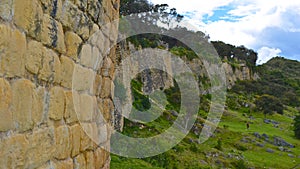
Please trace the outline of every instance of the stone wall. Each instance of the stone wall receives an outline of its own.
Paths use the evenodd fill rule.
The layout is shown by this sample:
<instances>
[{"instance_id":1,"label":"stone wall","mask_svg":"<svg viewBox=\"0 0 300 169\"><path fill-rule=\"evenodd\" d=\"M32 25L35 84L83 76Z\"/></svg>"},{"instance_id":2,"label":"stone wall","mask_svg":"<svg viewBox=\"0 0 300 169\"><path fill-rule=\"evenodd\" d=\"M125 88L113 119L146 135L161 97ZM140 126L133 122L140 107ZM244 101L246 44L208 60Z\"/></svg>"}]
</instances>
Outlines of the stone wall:
<instances>
[{"instance_id":1,"label":"stone wall","mask_svg":"<svg viewBox=\"0 0 300 169\"><path fill-rule=\"evenodd\" d=\"M110 160L109 153L104 149L109 149L110 127L113 110L112 95L113 97L112 83L115 59L115 47L108 52L103 49L108 49L115 41L118 26L114 24L109 27L104 26L119 17L119 0L9 0L0 0L0 6L0 169L21 168L32 169L36 168L67 169L74 168L78 169L109 168ZM87 129L98 132L91 136Z\"/></svg>"}]
</instances>

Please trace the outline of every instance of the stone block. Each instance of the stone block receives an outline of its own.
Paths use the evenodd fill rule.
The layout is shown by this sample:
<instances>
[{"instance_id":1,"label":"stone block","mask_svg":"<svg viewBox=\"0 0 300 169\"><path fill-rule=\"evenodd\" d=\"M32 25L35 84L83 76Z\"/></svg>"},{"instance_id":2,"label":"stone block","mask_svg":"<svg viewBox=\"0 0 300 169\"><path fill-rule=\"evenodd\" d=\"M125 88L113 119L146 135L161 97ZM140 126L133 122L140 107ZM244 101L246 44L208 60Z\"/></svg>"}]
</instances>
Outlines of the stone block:
<instances>
[{"instance_id":1,"label":"stone block","mask_svg":"<svg viewBox=\"0 0 300 169\"><path fill-rule=\"evenodd\" d=\"M58 19L62 14L62 9L63 11L62 4L63 6L63 1L59 0L40 0L42 5L43 12L46 14L47 14L53 18Z\"/></svg>"},{"instance_id":2,"label":"stone block","mask_svg":"<svg viewBox=\"0 0 300 169\"><path fill-rule=\"evenodd\" d=\"M87 150L92 150L94 145L94 144L89 134L87 134L92 132L92 127L90 123L81 123L82 127L82 130L79 132L81 132L80 137L81 137L80 142L80 151L83 152Z\"/></svg>"},{"instance_id":3,"label":"stone block","mask_svg":"<svg viewBox=\"0 0 300 169\"><path fill-rule=\"evenodd\" d=\"M3 20L11 21L13 16L13 1L9 0L3 0L1 1L0 2L0 18L5 19Z\"/></svg>"},{"instance_id":4,"label":"stone block","mask_svg":"<svg viewBox=\"0 0 300 169\"><path fill-rule=\"evenodd\" d=\"M44 13L43 20L40 32L40 39L42 43L46 45L54 48L58 51L63 54L66 52L66 47L64 41L64 34L62 25L54 19L49 16L50 15L45 14Z\"/></svg>"},{"instance_id":5,"label":"stone block","mask_svg":"<svg viewBox=\"0 0 300 169\"><path fill-rule=\"evenodd\" d=\"M87 169L94 169L95 167L94 155L93 151L87 151L85 154L86 161L86 165Z\"/></svg>"},{"instance_id":6,"label":"stone block","mask_svg":"<svg viewBox=\"0 0 300 169\"><path fill-rule=\"evenodd\" d=\"M25 135L22 135L18 134L11 137L6 138L1 140L0 145L0 167L1 169L14 168L24 168L24 167L26 160L26 152L28 148L29 144L29 143L26 139Z\"/></svg>"},{"instance_id":7,"label":"stone block","mask_svg":"<svg viewBox=\"0 0 300 169\"><path fill-rule=\"evenodd\" d=\"M56 144L55 148L56 148L54 157L61 160L63 159L67 159L71 154L71 145L70 141L69 128L66 126L60 126L55 129L55 136Z\"/></svg>"},{"instance_id":8,"label":"stone block","mask_svg":"<svg viewBox=\"0 0 300 169\"><path fill-rule=\"evenodd\" d=\"M55 65L54 60L56 59L53 59L58 57L56 53L53 50L49 49L45 49L43 52L43 58L42 67L40 71L39 70L38 78L41 80L48 82L53 82L54 80L54 72L55 74L54 67L55 69L54 63Z\"/></svg>"},{"instance_id":9,"label":"stone block","mask_svg":"<svg viewBox=\"0 0 300 169\"><path fill-rule=\"evenodd\" d=\"M34 99L33 99L36 94L34 85L31 81L22 79L13 83L12 90L13 95L12 100L12 107L13 117L16 127L19 131L25 131L33 128L32 114L34 102Z\"/></svg>"},{"instance_id":10,"label":"stone block","mask_svg":"<svg viewBox=\"0 0 300 169\"><path fill-rule=\"evenodd\" d=\"M27 50L25 60L25 67L30 73L37 74L42 67L42 63L43 55L45 50L42 44L36 41L31 41L28 43Z\"/></svg>"},{"instance_id":11,"label":"stone block","mask_svg":"<svg viewBox=\"0 0 300 169\"><path fill-rule=\"evenodd\" d=\"M74 163L73 162L74 165L74 169L88 169L86 165L86 162L84 154L82 154L78 155L76 158L75 156Z\"/></svg>"},{"instance_id":12,"label":"stone block","mask_svg":"<svg viewBox=\"0 0 300 169\"><path fill-rule=\"evenodd\" d=\"M98 147L100 148L97 148L94 152L95 164L95 168L100 168L104 167L105 164L109 156L109 153L102 148Z\"/></svg>"},{"instance_id":13,"label":"stone block","mask_svg":"<svg viewBox=\"0 0 300 169\"><path fill-rule=\"evenodd\" d=\"M38 0L25 0L27 1L21 0L15 0L14 3L14 20L15 24L29 34L31 37L38 38L39 34L39 31L41 27L41 22L43 18L43 13L42 8Z\"/></svg>"},{"instance_id":14,"label":"stone block","mask_svg":"<svg viewBox=\"0 0 300 169\"><path fill-rule=\"evenodd\" d=\"M78 55L79 51L78 51L80 46L82 42L82 39L76 34L74 32L68 31L65 35L66 52L66 55L70 57L76 61L78 60Z\"/></svg>"},{"instance_id":15,"label":"stone block","mask_svg":"<svg viewBox=\"0 0 300 169\"><path fill-rule=\"evenodd\" d=\"M71 157L73 157L77 156L80 152L80 144L81 134L81 130L82 130L80 125L76 124L70 127L71 144L72 145L71 152Z\"/></svg>"},{"instance_id":16,"label":"stone block","mask_svg":"<svg viewBox=\"0 0 300 169\"><path fill-rule=\"evenodd\" d=\"M83 67L79 65L75 65L75 68L73 76L73 89L77 91L91 91L93 89L92 85L94 81L95 76L95 72L94 72L91 70Z\"/></svg>"},{"instance_id":17,"label":"stone block","mask_svg":"<svg viewBox=\"0 0 300 169\"><path fill-rule=\"evenodd\" d=\"M114 69L114 65L111 59L112 58L107 57L104 59L103 66L101 69L102 71L102 75L106 77L112 77L113 75Z\"/></svg>"},{"instance_id":18,"label":"stone block","mask_svg":"<svg viewBox=\"0 0 300 169\"><path fill-rule=\"evenodd\" d=\"M61 56L61 84L62 86L70 89L72 88L72 84L74 68L75 64L74 61L69 58L65 56Z\"/></svg>"},{"instance_id":19,"label":"stone block","mask_svg":"<svg viewBox=\"0 0 300 169\"><path fill-rule=\"evenodd\" d=\"M88 0L87 7L87 12L91 15L93 20L96 21L97 21L101 9L101 1L89 0Z\"/></svg>"},{"instance_id":20,"label":"stone block","mask_svg":"<svg viewBox=\"0 0 300 169\"><path fill-rule=\"evenodd\" d=\"M53 82L56 84L60 84L62 79L65 77L61 76L62 74L62 69L60 60L58 56L56 55L54 55L53 68L53 78L54 76Z\"/></svg>"},{"instance_id":21,"label":"stone block","mask_svg":"<svg viewBox=\"0 0 300 169\"><path fill-rule=\"evenodd\" d=\"M96 98L93 97L89 95L85 94L80 94L79 97L80 97L80 101L79 104L75 104L75 109L77 113L78 118L80 121L81 122L88 122L92 121L93 117L95 112L94 112L96 105L95 107ZM76 99L75 97L74 99Z\"/></svg>"},{"instance_id":22,"label":"stone block","mask_svg":"<svg viewBox=\"0 0 300 169\"><path fill-rule=\"evenodd\" d=\"M12 103L12 90L9 83L5 79L1 78L0 79L0 118L0 132L7 131L13 128L13 116L11 110L9 109Z\"/></svg>"},{"instance_id":23,"label":"stone block","mask_svg":"<svg viewBox=\"0 0 300 169\"><path fill-rule=\"evenodd\" d=\"M105 77L103 78L102 79L102 84L100 96L102 98L107 98L111 97L111 93L112 81L110 78Z\"/></svg>"},{"instance_id":24,"label":"stone block","mask_svg":"<svg viewBox=\"0 0 300 169\"><path fill-rule=\"evenodd\" d=\"M25 156L25 164L24 168L36 168L44 164L52 158L55 152L55 138L54 129L52 128L48 128L44 129L41 129L37 131L35 131L31 134L29 134L26 136L28 140L29 144L28 149Z\"/></svg>"},{"instance_id":25,"label":"stone block","mask_svg":"<svg viewBox=\"0 0 300 169\"><path fill-rule=\"evenodd\" d=\"M59 87L54 87L50 89L50 95L49 112L49 118L53 120L61 120L63 118L65 107L65 96L63 88Z\"/></svg>"},{"instance_id":26,"label":"stone block","mask_svg":"<svg viewBox=\"0 0 300 169\"><path fill-rule=\"evenodd\" d=\"M95 78L95 80L93 86L93 90L92 94L98 96L99 96L102 85L102 77L100 75L96 75Z\"/></svg>"},{"instance_id":27,"label":"stone block","mask_svg":"<svg viewBox=\"0 0 300 169\"><path fill-rule=\"evenodd\" d=\"M81 50L80 53L80 64L86 67L91 68L93 67L92 52L92 47L88 44L84 44L86 45L83 45Z\"/></svg>"},{"instance_id":28,"label":"stone block","mask_svg":"<svg viewBox=\"0 0 300 169\"><path fill-rule=\"evenodd\" d=\"M0 75L6 74L7 77L14 77L16 76L21 77L24 75L25 71L24 55L26 51L26 40L25 35L18 31L19 30L14 30L9 27L10 26L0 24L0 33L1 37L0 42L0 51L2 51L0 54Z\"/></svg>"},{"instance_id":29,"label":"stone block","mask_svg":"<svg viewBox=\"0 0 300 169\"><path fill-rule=\"evenodd\" d=\"M78 93L70 91L66 91L68 92L65 92L66 100L65 112L64 117L67 124L69 124L74 123L78 121L77 113L75 111L75 107L73 106L75 106L73 101L73 95L75 95L74 97L79 97Z\"/></svg>"},{"instance_id":30,"label":"stone block","mask_svg":"<svg viewBox=\"0 0 300 169\"><path fill-rule=\"evenodd\" d=\"M45 92L45 88L43 87L38 87L40 88L36 89L36 95L33 96L33 104L32 119L35 126L39 126L45 120L44 117L44 106Z\"/></svg>"},{"instance_id":31,"label":"stone block","mask_svg":"<svg viewBox=\"0 0 300 169\"><path fill-rule=\"evenodd\" d=\"M103 116L105 120L105 123L109 123L111 120L112 114L114 110L114 106L112 101L110 100L112 99L100 99L102 100L98 100L98 107Z\"/></svg>"}]
</instances>

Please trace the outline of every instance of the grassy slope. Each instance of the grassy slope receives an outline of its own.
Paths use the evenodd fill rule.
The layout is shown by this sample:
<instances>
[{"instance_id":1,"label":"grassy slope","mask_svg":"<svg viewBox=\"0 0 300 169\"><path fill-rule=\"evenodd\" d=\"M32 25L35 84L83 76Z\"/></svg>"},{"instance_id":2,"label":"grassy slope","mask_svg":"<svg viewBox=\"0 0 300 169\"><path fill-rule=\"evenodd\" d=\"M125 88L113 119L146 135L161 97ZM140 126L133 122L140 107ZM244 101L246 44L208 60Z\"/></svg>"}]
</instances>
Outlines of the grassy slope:
<instances>
[{"instance_id":1,"label":"grassy slope","mask_svg":"<svg viewBox=\"0 0 300 169\"><path fill-rule=\"evenodd\" d=\"M111 169L147 168L151 169L164 168L239 168L247 167L262 168L292 168L300 165L300 141L295 138L292 129L293 117L298 111L293 108L289 107L284 111L284 115L275 114L266 116L270 119L274 120L280 123L278 128L274 128L272 124L266 124L263 122L264 116L262 113L254 112L251 115L255 118L251 120L243 115L246 111L236 111L230 110L225 112L220 123L218 128L214 134L209 140L202 144L196 144L198 136L191 133L175 147L167 152L151 158L141 159L133 159L120 157L112 155ZM146 124L146 128L139 129L141 125L137 123L131 123L128 121L125 123L124 134L134 137L147 137L151 135L159 134L172 125L169 119L176 119L170 113L164 112L163 116L153 122ZM297 147L289 149L293 152L281 152L277 147L253 136L254 131L260 134L266 133L272 141L274 136L278 136L290 143ZM269 64L268 70L272 70L272 66L278 68L277 61L281 62L281 58L277 58ZM251 121L250 129L246 131L246 121ZM267 148L274 150L274 153L265 152ZM257 146L257 143L264 144L264 147ZM249 141L248 143L242 142L243 138ZM288 154L293 154L296 158L289 157ZM277 83L270 79L266 79L272 83ZM286 70L284 77L289 77L293 75L286 75ZM220 140L221 145L218 146L218 140ZM287 65L282 66L287 68Z\"/></svg>"},{"instance_id":2,"label":"grassy slope","mask_svg":"<svg viewBox=\"0 0 300 169\"><path fill-rule=\"evenodd\" d=\"M300 163L300 158L291 158L287 154L293 154L297 157L300 155L300 141L295 139L291 130L292 119L284 115L278 115L268 116L269 119L273 119L280 122L279 128L275 128L270 124L263 123L263 116L258 113L253 113L254 120L251 120L250 129L246 130L245 122L249 119L243 116L242 114L234 111L227 111L224 115L219 125L219 128L213 137L203 144L191 143L187 140L198 138L192 134L189 134L178 146L158 157L154 157L154 159L170 157L172 160L166 160L167 165L165 166L158 164L157 160L146 159L134 159L124 158L113 155L112 158L111 168L118 168L122 169L131 168L176 168L197 168L204 167L202 168L236 167L237 160L233 158L227 158L228 154L231 154L237 157L243 156L244 160L245 166L251 166L257 168L291 168ZM275 146L269 143L264 143L264 141L256 138L253 135L254 131L262 134L264 133L271 137L274 136L280 136L290 143L294 144L297 148L291 148L292 152L282 152ZM222 151L215 148L219 139L222 139ZM245 143L240 141L243 137L251 140L255 140L255 142ZM266 152L267 147L272 149L276 152L272 153ZM219 157L213 157L206 154L217 153ZM263 147L256 146L258 142L266 145ZM286 114L291 114L295 112L290 111ZM140 135L144 135L143 130ZM223 125L227 126L225 130ZM128 128L126 128L129 133Z\"/></svg>"}]
</instances>

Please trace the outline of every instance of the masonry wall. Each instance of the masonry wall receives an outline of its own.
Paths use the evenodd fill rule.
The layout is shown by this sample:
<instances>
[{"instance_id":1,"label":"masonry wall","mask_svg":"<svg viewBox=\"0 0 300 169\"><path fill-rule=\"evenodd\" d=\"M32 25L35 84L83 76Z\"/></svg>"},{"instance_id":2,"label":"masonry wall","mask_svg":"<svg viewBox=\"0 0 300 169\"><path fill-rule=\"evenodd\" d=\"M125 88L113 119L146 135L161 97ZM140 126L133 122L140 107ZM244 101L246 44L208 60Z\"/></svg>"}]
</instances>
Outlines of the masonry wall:
<instances>
[{"instance_id":1,"label":"masonry wall","mask_svg":"<svg viewBox=\"0 0 300 169\"><path fill-rule=\"evenodd\" d=\"M101 168L109 168L110 159L109 153L103 149L109 149L110 127L114 107L112 102L113 90L112 78L114 73L115 53L115 47L107 52L108 47L114 44L118 27L116 24L109 27L104 26L119 17L119 0L0 0L0 165L0 169L19 168L26 168L31 169L38 168L65 169L78 168L82 169ZM85 130L93 131L94 135L89 137Z\"/></svg>"}]
</instances>

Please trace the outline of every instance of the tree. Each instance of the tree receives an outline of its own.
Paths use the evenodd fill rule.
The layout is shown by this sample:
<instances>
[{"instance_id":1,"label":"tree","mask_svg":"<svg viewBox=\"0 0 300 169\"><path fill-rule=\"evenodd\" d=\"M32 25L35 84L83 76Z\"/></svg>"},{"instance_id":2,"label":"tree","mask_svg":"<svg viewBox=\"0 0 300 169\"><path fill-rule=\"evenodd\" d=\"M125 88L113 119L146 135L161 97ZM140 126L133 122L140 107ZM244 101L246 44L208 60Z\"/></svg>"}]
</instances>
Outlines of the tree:
<instances>
[{"instance_id":1,"label":"tree","mask_svg":"<svg viewBox=\"0 0 300 169\"><path fill-rule=\"evenodd\" d=\"M256 99L255 103L256 107L258 110L263 112L265 116L268 114L274 114L272 113L276 112L280 114L283 114L283 105L278 98L275 97L270 95L264 94Z\"/></svg>"},{"instance_id":2,"label":"tree","mask_svg":"<svg viewBox=\"0 0 300 169\"><path fill-rule=\"evenodd\" d=\"M294 131L296 138L300 139L300 115L297 115L294 120Z\"/></svg>"}]
</instances>

